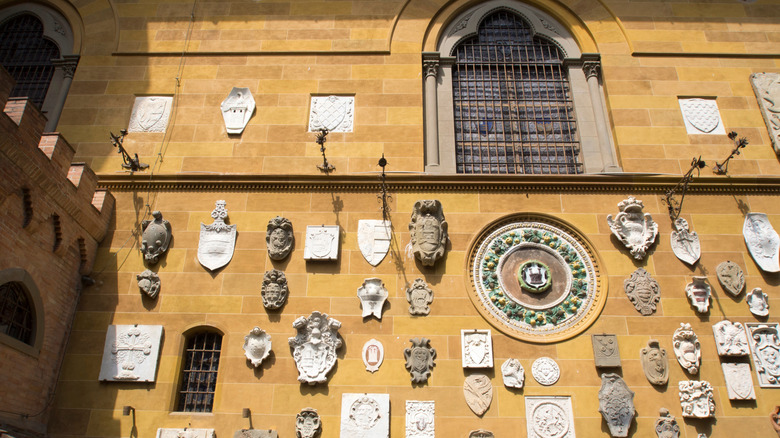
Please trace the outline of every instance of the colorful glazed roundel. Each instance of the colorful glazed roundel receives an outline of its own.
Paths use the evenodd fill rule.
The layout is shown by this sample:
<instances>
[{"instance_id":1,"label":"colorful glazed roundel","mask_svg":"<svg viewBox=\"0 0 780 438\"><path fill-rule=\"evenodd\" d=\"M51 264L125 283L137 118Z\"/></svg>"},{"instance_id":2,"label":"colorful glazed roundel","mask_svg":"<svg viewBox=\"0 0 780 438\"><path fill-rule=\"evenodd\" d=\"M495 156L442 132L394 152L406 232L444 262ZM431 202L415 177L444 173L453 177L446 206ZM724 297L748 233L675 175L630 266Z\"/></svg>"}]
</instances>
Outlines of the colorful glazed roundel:
<instances>
[{"instance_id":1,"label":"colorful glazed roundel","mask_svg":"<svg viewBox=\"0 0 780 438\"><path fill-rule=\"evenodd\" d=\"M517 214L500 219L488 226L476 239L471 249L468 263L473 288L471 297L478 310L499 330L518 339L542 343L555 342L570 338L583 331L594 321L603 308L606 298L606 282L600 279L606 277L591 244L585 237L571 226L551 216L540 214Z\"/></svg>"}]
</instances>

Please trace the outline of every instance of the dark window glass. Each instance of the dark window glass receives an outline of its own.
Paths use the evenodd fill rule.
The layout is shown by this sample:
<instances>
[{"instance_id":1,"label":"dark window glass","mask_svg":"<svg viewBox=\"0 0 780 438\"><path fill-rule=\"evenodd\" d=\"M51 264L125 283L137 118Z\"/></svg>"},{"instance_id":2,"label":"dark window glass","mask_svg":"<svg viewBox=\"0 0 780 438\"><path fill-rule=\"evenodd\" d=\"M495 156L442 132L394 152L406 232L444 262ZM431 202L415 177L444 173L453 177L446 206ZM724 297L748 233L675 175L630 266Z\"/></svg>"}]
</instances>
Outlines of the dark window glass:
<instances>
[{"instance_id":1,"label":"dark window glass","mask_svg":"<svg viewBox=\"0 0 780 438\"><path fill-rule=\"evenodd\" d=\"M222 336L214 332L202 332L188 337L185 353L184 367L179 395L178 411L191 412L211 412L213 408L217 374L219 364Z\"/></svg>"},{"instance_id":2,"label":"dark window glass","mask_svg":"<svg viewBox=\"0 0 780 438\"><path fill-rule=\"evenodd\" d=\"M486 17L480 26L477 35L461 43L454 49L456 60L453 70L453 91L457 173L522 174L570 174L583 172L578 160L579 146L576 121L566 72L561 51L552 42L531 36L531 27L519 17L506 11L498 11Z\"/></svg>"},{"instance_id":3,"label":"dark window glass","mask_svg":"<svg viewBox=\"0 0 780 438\"><path fill-rule=\"evenodd\" d=\"M32 345L32 338L34 313L27 293L23 285L17 282L11 282L0 285L0 332L19 340L27 344Z\"/></svg>"}]
</instances>

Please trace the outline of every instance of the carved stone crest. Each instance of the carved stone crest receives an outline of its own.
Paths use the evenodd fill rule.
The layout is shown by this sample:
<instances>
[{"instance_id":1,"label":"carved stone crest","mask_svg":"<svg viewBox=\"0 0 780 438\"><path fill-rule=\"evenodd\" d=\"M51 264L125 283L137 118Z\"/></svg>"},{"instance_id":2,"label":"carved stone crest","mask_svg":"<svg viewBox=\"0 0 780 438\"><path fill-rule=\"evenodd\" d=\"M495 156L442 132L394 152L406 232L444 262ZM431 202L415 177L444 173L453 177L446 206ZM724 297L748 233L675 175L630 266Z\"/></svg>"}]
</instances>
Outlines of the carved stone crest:
<instances>
[{"instance_id":1,"label":"carved stone crest","mask_svg":"<svg viewBox=\"0 0 780 438\"><path fill-rule=\"evenodd\" d=\"M433 292L422 278L417 278L410 287L406 289L406 298L410 305L409 308L409 313L412 315L420 315L424 316L430 314L430 309L429 305L433 302Z\"/></svg>"},{"instance_id":2,"label":"carved stone crest","mask_svg":"<svg viewBox=\"0 0 780 438\"><path fill-rule=\"evenodd\" d=\"M435 365L434 359L436 358L436 350L430 347L430 340L426 338L411 338L412 347L404 349L404 355L406 362L405 366L412 376L412 382L417 383L427 382L432 370Z\"/></svg>"},{"instance_id":3,"label":"carved stone crest","mask_svg":"<svg viewBox=\"0 0 780 438\"><path fill-rule=\"evenodd\" d=\"M279 309L284 305L289 295L289 290L286 277L284 272L275 269L264 272L263 282L261 288L261 295L264 307L267 309Z\"/></svg>"},{"instance_id":4,"label":"carved stone crest","mask_svg":"<svg viewBox=\"0 0 780 438\"><path fill-rule=\"evenodd\" d=\"M620 211L613 220L612 215L607 215L607 222L613 234L630 250L631 254L635 259L640 260L644 258L649 247L655 242L658 232L658 226L653 220L649 213L643 213L643 203L630 195L626 200L621 201L618 205Z\"/></svg>"},{"instance_id":5,"label":"carved stone crest","mask_svg":"<svg viewBox=\"0 0 780 438\"><path fill-rule=\"evenodd\" d=\"M225 224L228 214L226 207L226 201L222 200L218 200L211 216L214 220L212 224L207 225L203 223L200 224L200 238L198 246L198 260L203 266L212 271L221 268L229 263L234 253L237 229L237 224L229 225Z\"/></svg>"},{"instance_id":6,"label":"carved stone crest","mask_svg":"<svg viewBox=\"0 0 780 438\"><path fill-rule=\"evenodd\" d=\"M481 416L487 411L492 402L493 394L491 382L488 376L481 374L473 374L465 378L463 389L465 399L468 406L476 415Z\"/></svg>"},{"instance_id":7,"label":"carved stone crest","mask_svg":"<svg viewBox=\"0 0 780 438\"><path fill-rule=\"evenodd\" d=\"M575 438L574 420L572 409L571 398L562 396L525 396L527 427L527 438Z\"/></svg>"},{"instance_id":8,"label":"carved stone crest","mask_svg":"<svg viewBox=\"0 0 780 438\"><path fill-rule=\"evenodd\" d=\"M714 99L690 98L680 98L679 102L688 134L725 134L725 129L722 124L716 100Z\"/></svg>"},{"instance_id":9,"label":"carved stone crest","mask_svg":"<svg viewBox=\"0 0 780 438\"><path fill-rule=\"evenodd\" d=\"M242 88L234 87L222 103L220 107L228 134L241 134L255 110L255 101L249 88Z\"/></svg>"},{"instance_id":10,"label":"carved stone crest","mask_svg":"<svg viewBox=\"0 0 780 438\"><path fill-rule=\"evenodd\" d=\"M654 385L665 385L668 381L669 368L668 364L667 353L665 349L660 347L659 341L651 338L647 343L647 347L640 349L640 358L645 375L649 382Z\"/></svg>"},{"instance_id":11,"label":"carved stone crest","mask_svg":"<svg viewBox=\"0 0 780 438\"><path fill-rule=\"evenodd\" d=\"M158 325L110 325L107 330L99 379L101 381L151 382L155 381L161 341L164 326Z\"/></svg>"},{"instance_id":12,"label":"carved stone crest","mask_svg":"<svg viewBox=\"0 0 780 438\"><path fill-rule=\"evenodd\" d=\"M689 300L698 313L707 313L709 309L711 290L710 285L708 284L706 276L694 276L691 283L687 284L685 290Z\"/></svg>"},{"instance_id":13,"label":"carved stone crest","mask_svg":"<svg viewBox=\"0 0 780 438\"><path fill-rule=\"evenodd\" d=\"M362 350L362 358L367 371L374 372L378 370L382 363L384 358L384 349L382 343L375 339L371 339L365 343Z\"/></svg>"},{"instance_id":14,"label":"carved stone crest","mask_svg":"<svg viewBox=\"0 0 780 438\"><path fill-rule=\"evenodd\" d=\"M674 222L676 231L672 231L670 235L671 246L673 251L677 258L690 265L694 264L699 260L701 253L700 241L697 232L690 232L688 223L684 218L679 218Z\"/></svg>"},{"instance_id":15,"label":"carved stone crest","mask_svg":"<svg viewBox=\"0 0 780 438\"><path fill-rule=\"evenodd\" d=\"M729 400L755 400L756 398L749 363L724 363L721 364L728 393Z\"/></svg>"},{"instance_id":16,"label":"carved stone crest","mask_svg":"<svg viewBox=\"0 0 780 438\"><path fill-rule=\"evenodd\" d=\"M749 293L748 293L745 300L748 306L751 313L757 316L762 317L768 316L769 310L768 296L763 292L761 288L755 288Z\"/></svg>"},{"instance_id":17,"label":"carved stone crest","mask_svg":"<svg viewBox=\"0 0 780 438\"><path fill-rule=\"evenodd\" d=\"M633 272L629 278L624 281L624 289L631 302L640 313L645 316L651 315L655 312L657 304L660 300L660 287L657 281L651 277L649 273L642 268L639 268Z\"/></svg>"},{"instance_id":18,"label":"carved stone crest","mask_svg":"<svg viewBox=\"0 0 780 438\"><path fill-rule=\"evenodd\" d=\"M756 373L758 378L759 386L770 388L780 388L780 324L774 323L763 324L759 323L745 323L748 330Z\"/></svg>"},{"instance_id":19,"label":"carved stone crest","mask_svg":"<svg viewBox=\"0 0 780 438\"><path fill-rule=\"evenodd\" d=\"M437 200L419 200L414 205L411 220L409 226L411 237L411 245L414 254L421 263L425 266L433 266L437 260L443 257L448 237L448 226L443 213L441 202Z\"/></svg>"},{"instance_id":20,"label":"carved stone crest","mask_svg":"<svg viewBox=\"0 0 780 438\"><path fill-rule=\"evenodd\" d=\"M268 357L272 349L271 337L263 330L258 327L254 327L250 333L245 338L245 342L243 346L247 359L251 362L254 367L259 367L264 359Z\"/></svg>"},{"instance_id":21,"label":"carved stone crest","mask_svg":"<svg viewBox=\"0 0 780 438\"><path fill-rule=\"evenodd\" d=\"M296 419L296 434L297 438L314 438L321 430L321 421L316 409L307 407L297 414Z\"/></svg>"},{"instance_id":22,"label":"carved stone crest","mask_svg":"<svg viewBox=\"0 0 780 438\"><path fill-rule=\"evenodd\" d=\"M327 375L336 363L337 357L336 350L341 347L342 341L338 333L341 323L325 314L314 310L309 318L301 316L293 322L293 326L297 331L297 336L289 338L288 342L293 351L293 355L299 374L298 380L312 385L319 383L327 382Z\"/></svg>"},{"instance_id":23,"label":"carved stone crest","mask_svg":"<svg viewBox=\"0 0 780 438\"><path fill-rule=\"evenodd\" d=\"M780 154L780 73L767 73L755 73L751 75L751 82L763 117L776 154Z\"/></svg>"},{"instance_id":24,"label":"carved stone crest","mask_svg":"<svg viewBox=\"0 0 780 438\"><path fill-rule=\"evenodd\" d=\"M676 421L675 417L670 415L669 411L665 408L661 408L659 412L659 417L655 424L655 430L658 438L679 438L680 434L680 428Z\"/></svg>"},{"instance_id":25,"label":"carved stone crest","mask_svg":"<svg viewBox=\"0 0 780 438\"><path fill-rule=\"evenodd\" d=\"M616 437L626 437L631 423L636 412L633 404L634 392L630 390L624 381L618 374L612 373L605 373L601 375L602 380L602 384L598 394L599 398L599 411L607 423L611 436Z\"/></svg>"},{"instance_id":26,"label":"carved stone crest","mask_svg":"<svg viewBox=\"0 0 780 438\"><path fill-rule=\"evenodd\" d=\"M679 394L683 417L696 418L708 418L713 416L715 411L715 405L713 392L713 388L708 381L700 380L702 381L686 380L678 383Z\"/></svg>"},{"instance_id":27,"label":"carved stone crest","mask_svg":"<svg viewBox=\"0 0 780 438\"><path fill-rule=\"evenodd\" d=\"M492 340L490 330L461 330L462 358L462 364L463 368L493 368L493 362Z\"/></svg>"},{"instance_id":28,"label":"carved stone crest","mask_svg":"<svg viewBox=\"0 0 780 438\"><path fill-rule=\"evenodd\" d=\"M773 228L766 214L762 213L748 213L745 219L743 230L743 235L748 249L752 257L758 266L765 272L780 272L780 254L777 252L780 247L780 237Z\"/></svg>"},{"instance_id":29,"label":"carved stone crest","mask_svg":"<svg viewBox=\"0 0 780 438\"><path fill-rule=\"evenodd\" d=\"M165 132L170 115L173 97L168 96L138 96L135 100L131 116L128 127L128 132Z\"/></svg>"},{"instance_id":30,"label":"carved stone crest","mask_svg":"<svg viewBox=\"0 0 780 438\"><path fill-rule=\"evenodd\" d=\"M476 430L470 431L468 438L495 438L494 434L490 431L482 429L478 429L480 430Z\"/></svg>"},{"instance_id":31,"label":"carved stone crest","mask_svg":"<svg viewBox=\"0 0 780 438\"><path fill-rule=\"evenodd\" d=\"M172 237L172 231L170 223L163 219L161 211L152 211L153 220L146 220L142 221L142 226L143 232L140 250L143 254L146 261L150 264L155 264L159 261L159 257L167 251Z\"/></svg>"},{"instance_id":32,"label":"carved stone crest","mask_svg":"<svg viewBox=\"0 0 780 438\"><path fill-rule=\"evenodd\" d=\"M356 437L375 438L389 438L390 413L390 405L389 394L374 394L344 393L342 395L340 436L346 438Z\"/></svg>"},{"instance_id":33,"label":"carved stone crest","mask_svg":"<svg viewBox=\"0 0 780 438\"><path fill-rule=\"evenodd\" d=\"M367 262L373 266L376 266L384 259L388 252L392 236L392 226L390 221L376 220L358 220L358 245L362 255Z\"/></svg>"},{"instance_id":34,"label":"carved stone crest","mask_svg":"<svg viewBox=\"0 0 780 438\"><path fill-rule=\"evenodd\" d=\"M524 368L518 359L510 358L503 363L501 368L504 385L509 388L523 388L524 384Z\"/></svg>"},{"instance_id":35,"label":"carved stone crest","mask_svg":"<svg viewBox=\"0 0 780 438\"><path fill-rule=\"evenodd\" d=\"M592 345L596 367L617 367L621 366L620 356L619 352L617 336L613 334L604 334L598 335L594 334L592 337Z\"/></svg>"},{"instance_id":36,"label":"carved stone crest","mask_svg":"<svg viewBox=\"0 0 780 438\"><path fill-rule=\"evenodd\" d=\"M374 316L381 321L382 317L382 309L389 294L380 278L369 278L364 280L362 286L358 288L357 295L360 301L362 309L362 317Z\"/></svg>"},{"instance_id":37,"label":"carved stone crest","mask_svg":"<svg viewBox=\"0 0 780 438\"><path fill-rule=\"evenodd\" d=\"M406 400L406 438L435 438L435 401L420 401Z\"/></svg>"},{"instance_id":38,"label":"carved stone crest","mask_svg":"<svg viewBox=\"0 0 780 438\"><path fill-rule=\"evenodd\" d=\"M340 96L332 95L330 96L312 96L310 110L309 131L314 132L322 129L326 129L330 132L353 132L354 110L355 96Z\"/></svg>"},{"instance_id":39,"label":"carved stone crest","mask_svg":"<svg viewBox=\"0 0 780 438\"><path fill-rule=\"evenodd\" d=\"M728 320L723 320L713 325L713 330L718 356L745 356L749 355L749 348L746 334L744 326L738 322L733 323Z\"/></svg>"},{"instance_id":40,"label":"carved stone crest","mask_svg":"<svg viewBox=\"0 0 780 438\"><path fill-rule=\"evenodd\" d=\"M552 359L548 357L542 357L535 360L532 365L532 374L535 380L539 383L546 386L552 385L557 382L560 376L560 370L556 362Z\"/></svg>"},{"instance_id":41,"label":"carved stone crest","mask_svg":"<svg viewBox=\"0 0 780 438\"><path fill-rule=\"evenodd\" d=\"M294 236L291 222L285 218L277 216L268 221L266 238L268 254L272 260L282 260L288 256L294 243Z\"/></svg>"},{"instance_id":42,"label":"carved stone crest","mask_svg":"<svg viewBox=\"0 0 780 438\"><path fill-rule=\"evenodd\" d=\"M307 226L305 247L304 248L304 260L338 260L339 233L340 229L338 225L334 226Z\"/></svg>"},{"instance_id":43,"label":"carved stone crest","mask_svg":"<svg viewBox=\"0 0 780 438\"><path fill-rule=\"evenodd\" d=\"M156 273L148 269L136 276L139 289L150 298L153 299L157 297L160 287L161 283L159 277Z\"/></svg>"},{"instance_id":44,"label":"carved stone crest","mask_svg":"<svg viewBox=\"0 0 780 438\"><path fill-rule=\"evenodd\" d=\"M701 354L700 344L697 336L693 331L691 325L686 323L681 323L681 327L676 330L673 335L673 348L678 361L683 368L687 370L689 374L694 374L698 373L700 364Z\"/></svg>"},{"instance_id":45,"label":"carved stone crest","mask_svg":"<svg viewBox=\"0 0 780 438\"><path fill-rule=\"evenodd\" d=\"M156 438L214 438L216 437L214 429L200 429L186 428L182 429L164 428L159 428L157 431Z\"/></svg>"},{"instance_id":46,"label":"carved stone crest","mask_svg":"<svg viewBox=\"0 0 780 438\"><path fill-rule=\"evenodd\" d=\"M726 261L719 264L716 269L718 281L724 289L727 292L733 296L738 296L745 287L745 280L743 271L737 264L731 261Z\"/></svg>"}]
</instances>

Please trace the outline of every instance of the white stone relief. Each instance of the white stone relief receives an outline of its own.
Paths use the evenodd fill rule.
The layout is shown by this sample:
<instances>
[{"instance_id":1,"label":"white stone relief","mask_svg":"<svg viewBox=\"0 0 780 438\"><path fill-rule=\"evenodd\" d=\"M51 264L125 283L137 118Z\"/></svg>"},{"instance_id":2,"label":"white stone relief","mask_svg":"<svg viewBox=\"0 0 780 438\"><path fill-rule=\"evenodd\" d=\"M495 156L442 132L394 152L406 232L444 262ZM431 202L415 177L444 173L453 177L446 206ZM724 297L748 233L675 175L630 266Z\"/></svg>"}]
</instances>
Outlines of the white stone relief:
<instances>
[{"instance_id":1,"label":"white stone relief","mask_svg":"<svg viewBox=\"0 0 780 438\"><path fill-rule=\"evenodd\" d=\"M464 381L463 388L464 395L466 402L469 407L476 415L481 416L485 414L492 402L493 394L492 386L489 376L482 374L473 374L466 377Z\"/></svg>"},{"instance_id":2,"label":"white stone relief","mask_svg":"<svg viewBox=\"0 0 780 438\"><path fill-rule=\"evenodd\" d=\"M749 363L721 363L728 394L729 400L755 400L756 398Z\"/></svg>"},{"instance_id":3,"label":"white stone relief","mask_svg":"<svg viewBox=\"0 0 780 438\"><path fill-rule=\"evenodd\" d=\"M560 376L560 370L556 362L552 359L548 357L542 357L535 360L532 365L532 374L535 380L539 383L547 386L555 384L558 380Z\"/></svg>"},{"instance_id":4,"label":"white stone relief","mask_svg":"<svg viewBox=\"0 0 780 438\"><path fill-rule=\"evenodd\" d=\"M338 260L340 228L338 225L334 226L323 226L307 226L305 247L304 250L304 260Z\"/></svg>"},{"instance_id":5,"label":"white stone relief","mask_svg":"<svg viewBox=\"0 0 780 438\"><path fill-rule=\"evenodd\" d=\"M210 216L214 219L212 224L207 225L203 223L200 224L200 236L197 255L200 263L206 268L213 271L222 267L228 264L232 258L235 247L237 228L237 224L228 225L224 222L228 217L226 205L226 201L222 200L218 200Z\"/></svg>"},{"instance_id":6,"label":"white stone relief","mask_svg":"<svg viewBox=\"0 0 780 438\"><path fill-rule=\"evenodd\" d=\"M342 341L338 333L341 323L325 314L314 310L309 318L301 316L293 322L293 326L297 331L297 335L288 339L299 374L298 380L312 385L319 383L327 382L327 375L336 363L337 357L336 350L341 347Z\"/></svg>"},{"instance_id":7,"label":"white stone relief","mask_svg":"<svg viewBox=\"0 0 780 438\"><path fill-rule=\"evenodd\" d=\"M682 218L678 218L675 222L675 226L676 230L671 232L670 237L670 241L672 249L676 257L687 264L692 265L698 261L701 255L700 241L698 235L695 231L690 232L688 222Z\"/></svg>"},{"instance_id":8,"label":"white stone relief","mask_svg":"<svg viewBox=\"0 0 780 438\"><path fill-rule=\"evenodd\" d=\"M220 107L228 134L241 134L255 110L256 104L251 92L249 88L242 88L234 87L229 94L223 101Z\"/></svg>"},{"instance_id":9,"label":"white stone relief","mask_svg":"<svg viewBox=\"0 0 780 438\"><path fill-rule=\"evenodd\" d=\"M701 134L722 135L726 134L719 112L716 99L688 98L678 98L686 129L688 134Z\"/></svg>"},{"instance_id":10,"label":"white stone relief","mask_svg":"<svg viewBox=\"0 0 780 438\"><path fill-rule=\"evenodd\" d=\"M412 315L417 315L424 316L430 314L430 309L429 305L433 302L433 292L422 278L417 278L410 287L406 289L406 298L410 305L409 308L409 313Z\"/></svg>"},{"instance_id":11,"label":"white stone relief","mask_svg":"<svg viewBox=\"0 0 780 438\"><path fill-rule=\"evenodd\" d=\"M745 287L745 282L744 273L740 266L731 261L726 261L719 264L716 269L717 277L724 290L733 296L738 296Z\"/></svg>"},{"instance_id":12,"label":"white stone relief","mask_svg":"<svg viewBox=\"0 0 780 438\"><path fill-rule=\"evenodd\" d=\"M769 307L768 296L763 292L761 288L755 288L749 293L748 293L745 300L749 308L750 312L756 316L763 317L768 316L769 312Z\"/></svg>"},{"instance_id":13,"label":"white stone relief","mask_svg":"<svg viewBox=\"0 0 780 438\"><path fill-rule=\"evenodd\" d=\"M746 323L756 373L758 378L759 386L770 388L780 388L780 324L776 323Z\"/></svg>"},{"instance_id":14,"label":"white stone relief","mask_svg":"<svg viewBox=\"0 0 780 438\"><path fill-rule=\"evenodd\" d=\"M648 316L653 314L656 310L657 304L660 300L660 287L657 281L651 277L649 273L642 268L639 268L633 272L629 278L624 281L624 289L630 301L643 316Z\"/></svg>"},{"instance_id":15,"label":"white stone relief","mask_svg":"<svg viewBox=\"0 0 780 438\"><path fill-rule=\"evenodd\" d=\"M271 336L258 327L254 327L250 333L245 338L245 342L243 346L247 359L251 362L254 367L259 367L264 359L269 356L272 348Z\"/></svg>"},{"instance_id":16,"label":"white stone relief","mask_svg":"<svg viewBox=\"0 0 780 438\"><path fill-rule=\"evenodd\" d=\"M694 276L691 283L687 284L685 289L687 297L697 312L702 314L707 313L709 309L711 290L710 285L708 284L706 276Z\"/></svg>"},{"instance_id":17,"label":"white stone relief","mask_svg":"<svg viewBox=\"0 0 780 438\"><path fill-rule=\"evenodd\" d=\"M170 428L159 428L157 431L156 438L216 438L214 429L200 429L184 428L180 429Z\"/></svg>"},{"instance_id":18,"label":"white stone relief","mask_svg":"<svg viewBox=\"0 0 780 438\"><path fill-rule=\"evenodd\" d=\"M462 362L463 368L493 368L493 363L492 339L490 330L480 330L474 329L472 330L461 330Z\"/></svg>"},{"instance_id":19,"label":"white stone relief","mask_svg":"<svg viewBox=\"0 0 780 438\"><path fill-rule=\"evenodd\" d=\"M780 237L773 228L766 214L762 213L748 213L745 219L743 230L743 235L750 254L761 270L768 272L780 272L780 255L777 250L780 249Z\"/></svg>"},{"instance_id":20,"label":"white stone relief","mask_svg":"<svg viewBox=\"0 0 780 438\"><path fill-rule=\"evenodd\" d=\"M574 419L572 407L571 398L563 396L526 396L525 400L527 424L527 438L575 438Z\"/></svg>"},{"instance_id":21,"label":"white stone relief","mask_svg":"<svg viewBox=\"0 0 780 438\"><path fill-rule=\"evenodd\" d=\"M161 282L158 275L154 272L148 269L139 274L137 274L136 278L140 291L152 299L156 298L159 292Z\"/></svg>"},{"instance_id":22,"label":"white stone relief","mask_svg":"<svg viewBox=\"0 0 780 438\"><path fill-rule=\"evenodd\" d=\"M694 418L709 418L714 416L715 409L715 405L712 385L707 381L700 381L688 380L678 382L679 395L683 417Z\"/></svg>"},{"instance_id":23,"label":"white stone relief","mask_svg":"<svg viewBox=\"0 0 780 438\"><path fill-rule=\"evenodd\" d=\"M382 317L382 309L389 294L380 278L369 278L364 280L363 284L358 288L357 293L362 309L362 317L374 316L381 321Z\"/></svg>"},{"instance_id":24,"label":"white stone relief","mask_svg":"<svg viewBox=\"0 0 780 438\"><path fill-rule=\"evenodd\" d=\"M435 438L435 401L418 401L406 400L406 438Z\"/></svg>"},{"instance_id":25,"label":"white stone relief","mask_svg":"<svg viewBox=\"0 0 780 438\"><path fill-rule=\"evenodd\" d=\"M730 320L723 320L713 325L713 331L718 355L730 357L739 356L745 356L749 355L749 346L745 329L741 323L737 322L732 323Z\"/></svg>"},{"instance_id":26,"label":"white stone relief","mask_svg":"<svg viewBox=\"0 0 780 438\"><path fill-rule=\"evenodd\" d=\"M166 130L170 115L173 98L168 96L142 96L136 97L128 127L128 132L163 132Z\"/></svg>"},{"instance_id":27,"label":"white stone relief","mask_svg":"<svg viewBox=\"0 0 780 438\"><path fill-rule=\"evenodd\" d=\"M640 260L644 259L649 248L656 240L658 232L658 226L653 220L649 213L643 213L643 202L630 195L629 197L618 204L619 212L613 219L611 214L607 216L607 222L613 234L630 250L631 254L635 259Z\"/></svg>"},{"instance_id":28,"label":"white stone relief","mask_svg":"<svg viewBox=\"0 0 780 438\"><path fill-rule=\"evenodd\" d=\"M296 415L296 434L297 438L315 438L321 430L321 420L316 409L308 407L301 410L302 411Z\"/></svg>"},{"instance_id":29,"label":"white stone relief","mask_svg":"<svg viewBox=\"0 0 780 438\"><path fill-rule=\"evenodd\" d=\"M362 359L367 371L373 372L377 372L382 363L384 358L384 349L382 343L375 339L371 339L365 343L362 350Z\"/></svg>"},{"instance_id":30,"label":"white stone relief","mask_svg":"<svg viewBox=\"0 0 780 438\"><path fill-rule=\"evenodd\" d=\"M343 393L342 397L340 438L389 438L390 405L389 394Z\"/></svg>"},{"instance_id":31,"label":"white stone relief","mask_svg":"<svg viewBox=\"0 0 780 438\"><path fill-rule=\"evenodd\" d=\"M509 388L523 388L524 384L524 369L521 363L516 358L510 358L503 363L501 368L504 385Z\"/></svg>"},{"instance_id":32,"label":"white stone relief","mask_svg":"<svg viewBox=\"0 0 780 438\"><path fill-rule=\"evenodd\" d=\"M686 323L681 323L681 327L676 330L673 335L673 348L678 361L683 368L687 370L689 374L694 374L698 373L701 359L701 350L700 343L697 336L693 331L691 325Z\"/></svg>"},{"instance_id":33,"label":"white stone relief","mask_svg":"<svg viewBox=\"0 0 780 438\"><path fill-rule=\"evenodd\" d=\"M658 438L679 438L680 434L680 429L675 417L670 415L668 409L664 408L660 408L659 417L656 421L655 426L655 431Z\"/></svg>"},{"instance_id":34,"label":"white stone relief","mask_svg":"<svg viewBox=\"0 0 780 438\"><path fill-rule=\"evenodd\" d=\"M780 73L764 73L755 73L751 75L751 82L763 117L776 154L780 154Z\"/></svg>"},{"instance_id":35,"label":"white stone relief","mask_svg":"<svg viewBox=\"0 0 780 438\"><path fill-rule=\"evenodd\" d=\"M163 329L162 325L110 325L107 331L99 379L101 381L153 382L156 378L156 374Z\"/></svg>"},{"instance_id":36,"label":"white stone relief","mask_svg":"<svg viewBox=\"0 0 780 438\"><path fill-rule=\"evenodd\" d=\"M376 220L358 220L358 245L362 255L367 262L373 266L377 266L385 257L388 253L392 236L392 226L390 221Z\"/></svg>"},{"instance_id":37,"label":"white stone relief","mask_svg":"<svg viewBox=\"0 0 780 438\"><path fill-rule=\"evenodd\" d=\"M332 96L312 96L309 121L309 131L312 132L325 129L331 132L352 132L354 123L354 106L355 100L354 96Z\"/></svg>"}]
</instances>

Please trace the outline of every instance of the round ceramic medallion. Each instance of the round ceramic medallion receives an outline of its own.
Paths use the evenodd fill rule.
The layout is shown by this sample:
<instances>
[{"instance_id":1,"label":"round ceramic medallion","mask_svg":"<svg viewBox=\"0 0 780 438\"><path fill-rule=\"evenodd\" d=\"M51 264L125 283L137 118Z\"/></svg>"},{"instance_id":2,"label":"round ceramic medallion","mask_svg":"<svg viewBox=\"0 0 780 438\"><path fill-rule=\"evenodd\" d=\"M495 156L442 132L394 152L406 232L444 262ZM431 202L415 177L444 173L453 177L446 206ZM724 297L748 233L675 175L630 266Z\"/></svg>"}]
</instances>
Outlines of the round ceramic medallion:
<instances>
[{"instance_id":1,"label":"round ceramic medallion","mask_svg":"<svg viewBox=\"0 0 780 438\"><path fill-rule=\"evenodd\" d=\"M578 231L566 223L551 216L540 214L515 214L498 220L487 227L474 239L467 262L471 280L472 290L470 296L480 313L499 330L516 338L539 343L551 343L570 338L583 331L595 320L605 304L606 284L600 280L607 277L590 242Z\"/></svg>"},{"instance_id":2,"label":"round ceramic medallion","mask_svg":"<svg viewBox=\"0 0 780 438\"><path fill-rule=\"evenodd\" d=\"M541 357L532 363L532 374L535 380L539 383L546 386L552 385L556 383L560 376L560 369L555 361L548 357Z\"/></svg>"}]
</instances>

